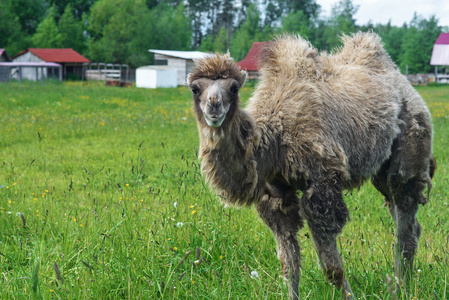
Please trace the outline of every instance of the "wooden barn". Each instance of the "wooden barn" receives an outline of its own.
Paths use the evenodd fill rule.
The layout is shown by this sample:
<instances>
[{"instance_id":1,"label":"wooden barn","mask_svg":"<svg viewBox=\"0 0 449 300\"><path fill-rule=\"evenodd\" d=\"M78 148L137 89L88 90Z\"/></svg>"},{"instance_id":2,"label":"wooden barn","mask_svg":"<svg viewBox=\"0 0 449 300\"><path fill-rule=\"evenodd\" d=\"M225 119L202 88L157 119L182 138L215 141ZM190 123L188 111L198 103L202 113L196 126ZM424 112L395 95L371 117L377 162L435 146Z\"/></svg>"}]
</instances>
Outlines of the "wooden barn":
<instances>
[{"instance_id":1,"label":"wooden barn","mask_svg":"<svg viewBox=\"0 0 449 300\"><path fill-rule=\"evenodd\" d=\"M186 85L186 78L190 71L194 66L194 59L202 58L211 54L197 51L184 51L162 50L150 49L149 52L154 53L155 57L155 65L166 66L177 70L177 85Z\"/></svg>"},{"instance_id":2,"label":"wooden barn","mask_svg":"<svg viewBox=\"0 0 449 300\"><path fill-rule=\"evenodd\" d=\"M260 52L263 47L269 43L270 42L254 42L251 48L245 58L237 63L237 65L248 73L248 79L257 79L259 75L259 70L258 65L257 65Z\"/></svg>"},{"instance_id":3,"label":"wooden barn","mask_svg":"<svg viewBox=\"0 0 449 300\"><path fill-rule=\"evenodd\" d=\"M44 62L48 62L57 63L62 65L62 77L64 80L69 79L82 79L83 63L89 63L90 61L86 58L70 48L59 49L47 48L28 48L13 57L13 61L18 63L27 62L39 63ZM35 70L28 68L24 68L22 74L24 79L33 80L38 80ZM59 70L58 68L49 68L45 70L44 77L60 77Z\"/></svg>"},{"instance_id":4,"label":"wooden barn","mask_svg":"<svg viewBox=\"0 0 449 300\"><path fill-rule=\"evenodd\" d=\"M430 64L435 66L435 81L442 83L449 83L449 71L446 66L449 66L449 33L441 33L436 41L434 45ZM441 74L438 71L438 66L443 66Z\"/></svg>"}]
</instances>

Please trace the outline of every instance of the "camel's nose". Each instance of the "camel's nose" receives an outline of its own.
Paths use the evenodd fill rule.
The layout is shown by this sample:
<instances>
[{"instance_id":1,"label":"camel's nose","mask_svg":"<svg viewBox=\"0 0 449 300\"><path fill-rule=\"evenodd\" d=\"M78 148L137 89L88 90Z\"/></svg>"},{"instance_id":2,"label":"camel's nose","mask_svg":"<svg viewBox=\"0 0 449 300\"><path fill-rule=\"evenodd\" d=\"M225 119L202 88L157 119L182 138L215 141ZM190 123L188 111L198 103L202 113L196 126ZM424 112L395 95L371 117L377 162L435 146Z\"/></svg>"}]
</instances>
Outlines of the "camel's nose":
<instances>
[{"instance_id":1,"label":"camel's nose","mask_svg":"<svg viewBox=\"0 0 449 300\"><path fill-rule=\"evenodd\" d=\"M209 89L208 94L207 101L208 99L208 104L212 107L216 107L220 105L222 101L222 94L221 87L220 85L216 83Z\"/></svg>"}]
</instances>

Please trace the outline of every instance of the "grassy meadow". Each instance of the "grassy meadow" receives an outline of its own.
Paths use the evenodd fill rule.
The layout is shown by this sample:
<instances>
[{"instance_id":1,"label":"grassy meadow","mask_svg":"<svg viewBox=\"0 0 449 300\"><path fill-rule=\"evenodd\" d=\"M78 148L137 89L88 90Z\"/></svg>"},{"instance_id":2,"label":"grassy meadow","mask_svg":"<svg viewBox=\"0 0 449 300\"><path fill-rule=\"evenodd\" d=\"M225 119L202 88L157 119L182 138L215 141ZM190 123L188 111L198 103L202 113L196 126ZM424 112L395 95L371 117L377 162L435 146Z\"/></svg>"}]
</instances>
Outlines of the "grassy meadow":
<instances>
[{"instance_id":1,"label":"grassy meadow","mask_svg":"<svg viewBox=\"0 0 449 300\"><path fill-rule=\"evenodd\" d=\"M288 290L282 278L274 237L259 219L254 209L224 208L201 178L197 156L198 134L191 108L191 96L187 88L149 90L145 89L104 87L100 85L77 83L29 83L0 83L0 299L288 299ZM433 114L434 130L434 150L438 165L430 202L420 208L418 215L423 231L415 264L415 275L407 290L396 291L393 265L394 225L381 196L369 182L359 190L346 195L346 201L352 217L339 238L339 244L351 285L358 299L446 299L449 294L449 204L449 86L417 87ZM307 226L299 232L302 261L300 296L304 299L340 299L342 294L327 282L317 263L317 256ZM243 100L250 98L253 88L244 88L241 94Z\"/></svg>"}]
</instances>

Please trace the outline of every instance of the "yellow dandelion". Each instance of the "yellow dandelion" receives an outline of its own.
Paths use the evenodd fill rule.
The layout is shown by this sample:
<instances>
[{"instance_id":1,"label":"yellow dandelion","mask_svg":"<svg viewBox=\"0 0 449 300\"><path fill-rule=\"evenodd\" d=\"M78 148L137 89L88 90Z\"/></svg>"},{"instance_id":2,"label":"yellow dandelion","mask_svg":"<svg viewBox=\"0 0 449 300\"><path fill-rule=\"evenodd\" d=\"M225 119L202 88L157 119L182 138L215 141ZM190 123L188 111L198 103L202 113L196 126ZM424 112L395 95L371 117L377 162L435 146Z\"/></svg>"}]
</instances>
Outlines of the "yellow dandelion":
<instances>
[{"instance_id":1,"label":"yellow dandelion","mask_svg":"<svg viewBox=\"0 0 449 300\"><path fill-rule=\"evenodd\" d=\"M190 206L188 207L190 208L194 208L194 206L192 205Z\"/></svg>"},{"instance_id":2,"label":"yellow dandelion","mask_svg":"<svg viewBox=\"0 0 449 300\"><path fill-rule=\"evenodd\" d=\"M80 227L82 227L83 226L80 222Z\"/></svg>"},{"instance_id":3,"label":"yellow dandelion","mask_svg":"<svg viewBox=\"0 0 449 300\"><path fill-rule=\"evenodd\" d=\"M142 202L143 202L143 199L139 200Z\"/></svg>"},{"instance_id":4,"label":"yellow dandelion","mask_svg":"<svg viewBox=\"0 0 449 300\"><path fill-rule=\"evenodd\" d=\"M129 185L130 184L126 183L126 187L129 187Z\"/></svg>"},{"instance_id":5,"label":"yellow dandelion","mask_svg":"<svg viewBox=\"0 0 449 300\"><path fill-rule=\"evenodd\" d=\"M222 259L223 257L221 254L219 258Z\"/></svg>"},{"instance_id":6,"label":"yellow dandelion","mask_svg":"<svg viewBox=\"0 0 449 300\"><path fill-rule=\"evenodd\" d=\"M178 248L176 247L174 247L175 252Z\"/></svg>"},{"instance_id":7,"label":"yellow dandelion","mask_svg":"<svg viewBox=\"0 0 449 300\"><path fill-rule=\"evenodd\" d=\"M45 189L45 193L48 193L50 191L46 190Z\"/></svg>"},{"instance_id":8,"label":"yellow dandelion","mask_svg":"<svg viewBox=\"0 0 449 300\"><path fill-rule=\"evenodd\" d=\"M192 280L192 284L195 284L195 282L196 281Z\"/></svg>"},{"instance_id":9,"label":"yellow dandelion","mask_svg":"<svg viewBox=\"0 0 449 300\"><path fill-rule=\"evenodd\" d=\"M168 238L168 241L172 240L170 239L172 238Z\"/></svg>"},{"instance_id":10,"label":"yellow dandelion","mask_svg":"<svg viewBox=\"0 0 449 300\"><path fill-rule=\"evenodd\" d=\"M50 292L54 292L54 290L52 289L50 289Z\"/></svg>"},{"instance_id":11,"label":"yellow dandelion","mask_svg":"<svg viewBox=\"0 0 449 300\"><path fill-rule=\"evenodd\" d=\"M196 213L196 210L193 210L192 213L192 215Z\"/></svg>"},{"instance_id":12,"label":"yellow dandelion","mask_svg":"<svg viewBox=\"0 0 449 300\"><path fill-rule=\"evenodd\" d=\"M77 221L76 217L73 217L73 221L76 222Z\"/></svg>"},{"instance_id":13,"label":"yellow dandelion","mask_svg":"<svg viewBox=\"0 0 449 300\"><path fill-rule=\"evenodd\" d=\"M16 183L12 184L15 185L16 185Z\"/></svg>"},{"instance_id":14,"label":"yellow dandelion","mask_svg":"<svg viewBox=\"0 0 449 300\"><path fill-rule=\"evenodd\" d=\"M9 200L8 203L11 204L11 200Z\"/></svg>"}]
</instances>

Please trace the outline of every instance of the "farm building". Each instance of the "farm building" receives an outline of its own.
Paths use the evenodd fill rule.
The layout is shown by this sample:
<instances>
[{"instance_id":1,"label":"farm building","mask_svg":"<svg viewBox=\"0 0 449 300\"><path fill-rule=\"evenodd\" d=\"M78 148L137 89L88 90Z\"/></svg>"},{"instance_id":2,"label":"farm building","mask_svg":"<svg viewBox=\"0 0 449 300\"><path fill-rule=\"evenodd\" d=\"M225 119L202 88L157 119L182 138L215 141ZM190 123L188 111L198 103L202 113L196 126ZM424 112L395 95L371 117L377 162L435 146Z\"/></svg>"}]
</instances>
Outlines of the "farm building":
<instances>
[{"instance_id":1,"label":"farm building","mask_svg":"<svg viewBox=\"0 0 449 300\"><path fill-rule=\"evenodd\" d=\"M0 67L0 82L10 81L9 80L10 72L9 68L4 68ZM5 62L11 62L12 60L8 53L7 53L5 49L0 49L0 63Z\"/></svg>"},{"instance_id":2,"label":"farm building","mask_svg":"<svg viewBox=\"0 0 449 300\"><path fill-rule=\"evenodd\" d=\"M88 63L90 61L72 49L68 48L62 49L54 49L50 48L46 49L40 48L29 48L21 52L13 57L13 61L18 63L27 62L37 63L46 62L58 63L62 65L62 79L78 78L82 78L83 67L83 63ZM33 80L35 81L39 79L37 74L33 68L23 68L22 75L24 79ZM59 72L60 68L46 68L44 72L44 77L54 77L58 78L60 76Z\"/></svg>"},{"instance_id":3,"label":"farm building","mask_svg":"<svg viewBox=\"0 0 449 300\"><path fill-rule=\"evenodd\" d=\"M169 67L177 70L177 85L186 85L186 78L190 71L194 66L193 60L201 58L210 54L204 52L194 51L181 51L163 50L159 50L151 49L148 51L155 54L155 65L160 65Z\"/></svg>"},{"instance_id":4,"label":"farm building","mask_svg":"<svg viewBox=\"0 0 449 300\"><path fill-rule=\"evenodd\" d=\"M257 63L258 65L258 60L260 52L264 46L268 44L270 42L254 42L251 48L245 58L237 63L238 66L242 69L247 71L249 80L250 79L254 79L258 78L258 73L259 69Z\"/></svg>"},{"instance_id":5,"label":"farm building","mask_svg":"<svg viewBox=\"0 0 449 300\"><path fill-rule=\"evenodd\" d=\"M174 68L167 66L158 66L155 65L151 66L145 66L137 68L136 73L136 87L141 88L154 88L165 87L163 88L177 87L178 83L177 81L178 75L177 76L178 71Z\"/></svg>"},{"instance_id":6,"label":"farm building","mask_svg":"<svg viewBox=\"0 0 449 300\"><path fill-rule=\"evenodd\" d=\"M435 82L444 82L449 83L449 74L446 68L449 64L449 33L441 33L436 41L434 45L430 64L435 66ZM442 73L438 74L438 66L444 66Z\"/></svg>"},{"instance_id":7,"label":"farm building","mask_svg":"<svg viewBox=\"0 0 449 300\"><path fill-rule=\"evenodd\" d=\"M11 62L12 60L8 53L7 53L5 49L0 49L0 62Z\"/></svg>"}]
</instances>

